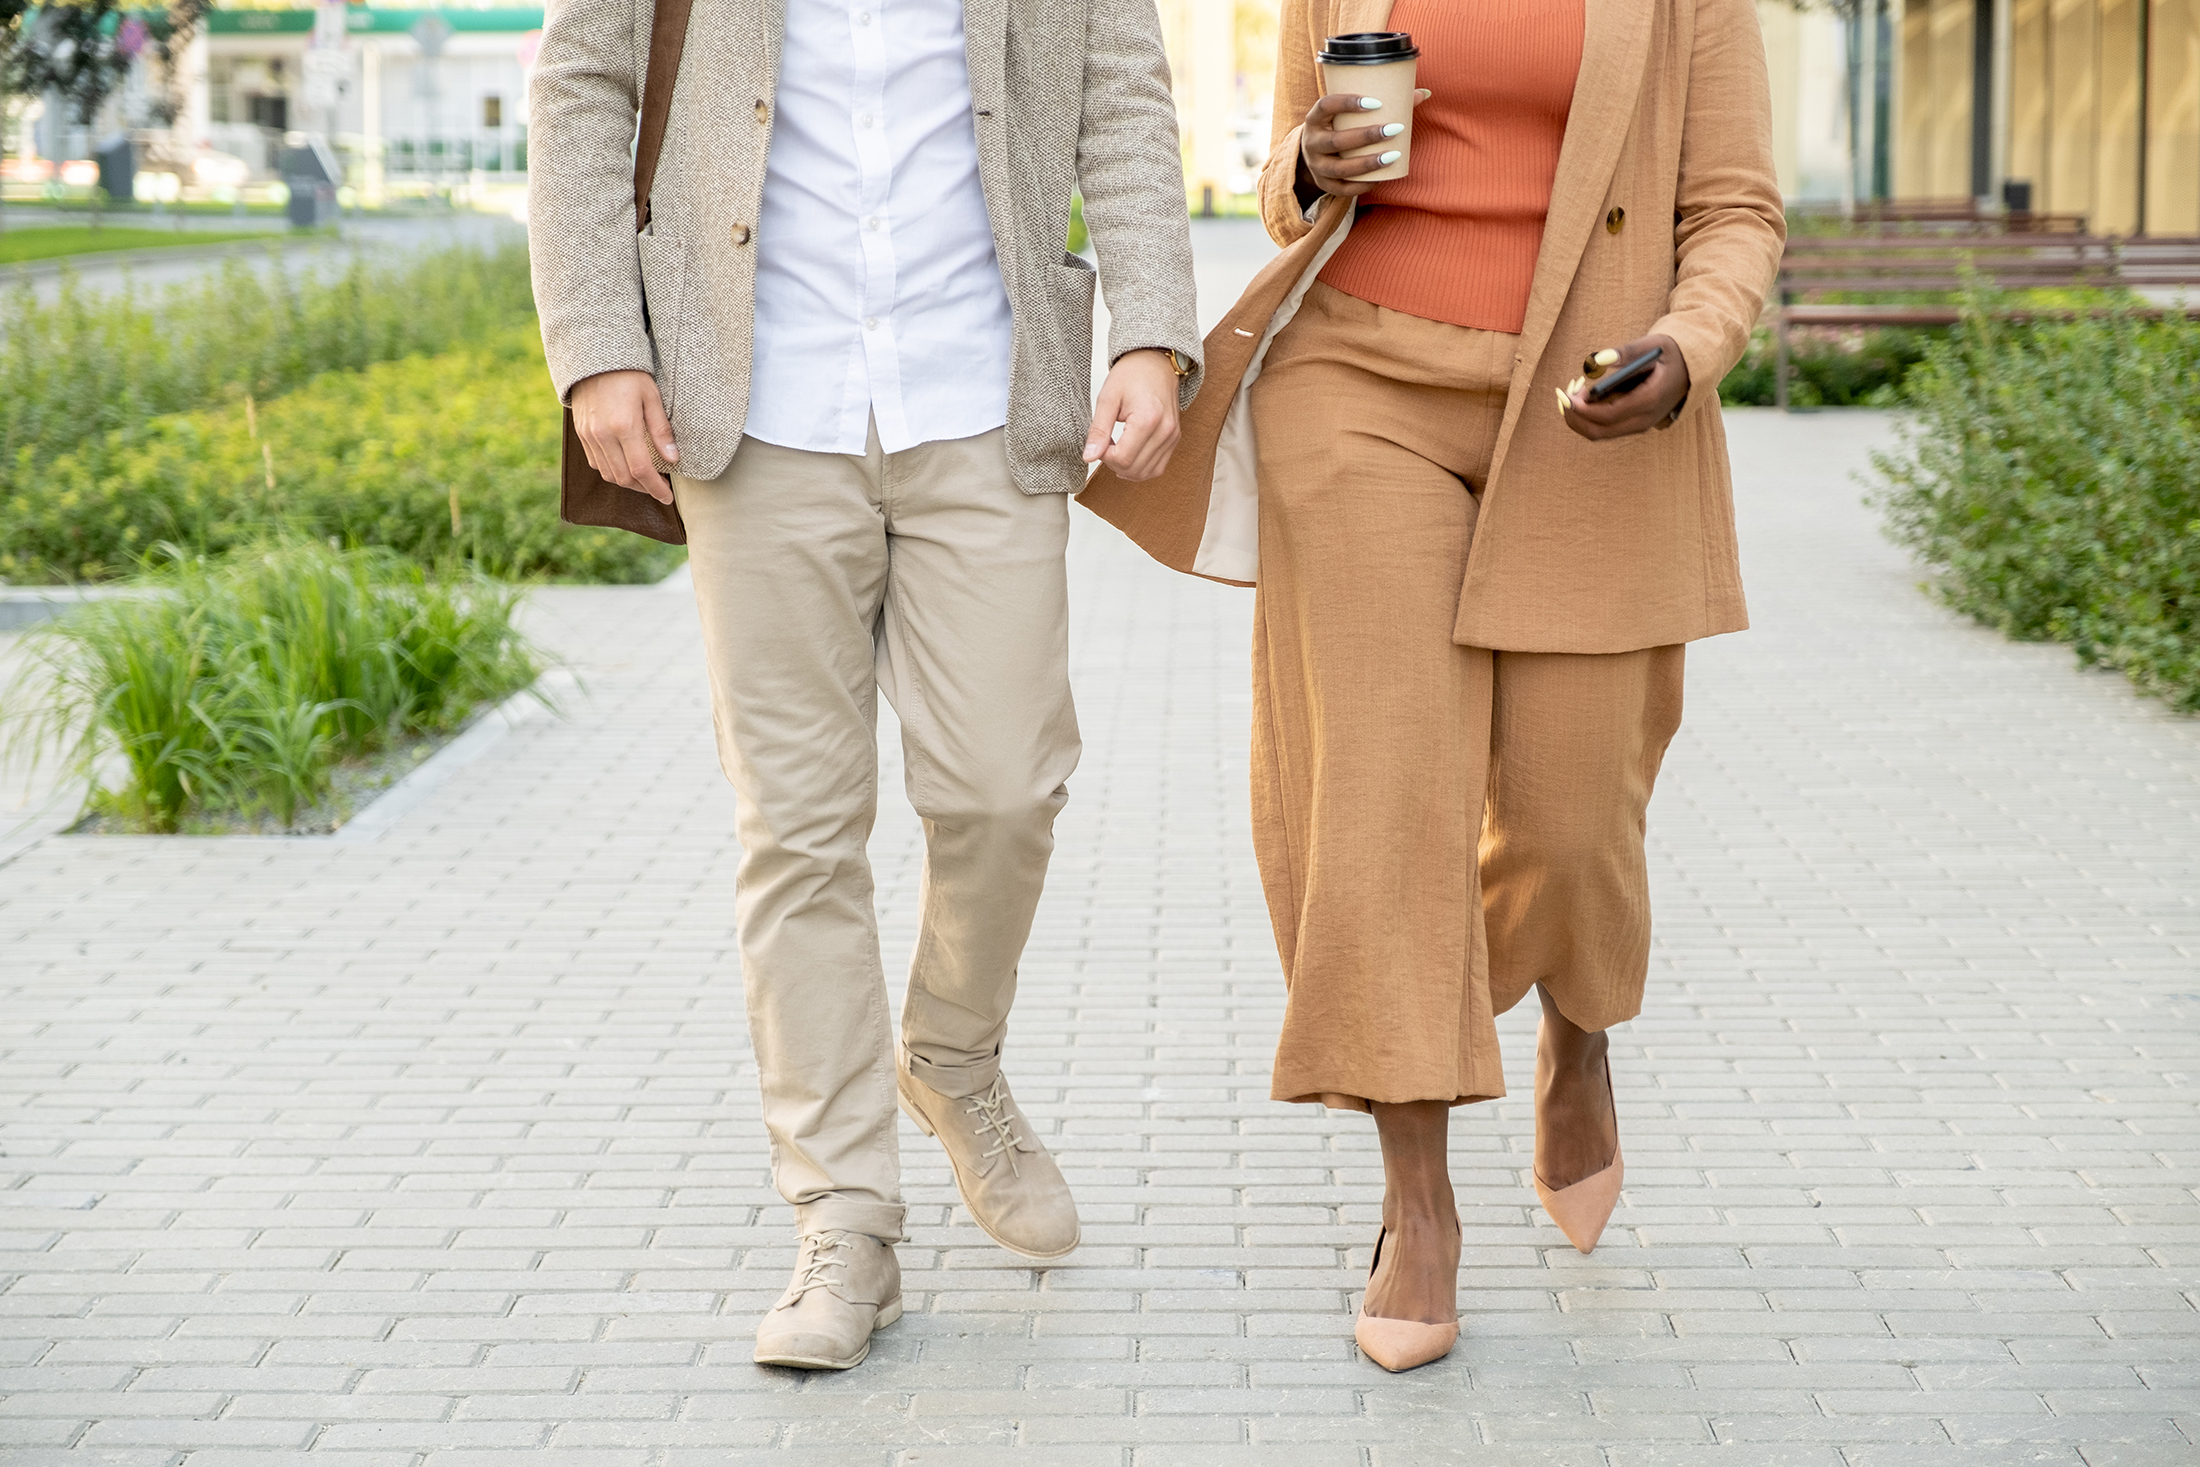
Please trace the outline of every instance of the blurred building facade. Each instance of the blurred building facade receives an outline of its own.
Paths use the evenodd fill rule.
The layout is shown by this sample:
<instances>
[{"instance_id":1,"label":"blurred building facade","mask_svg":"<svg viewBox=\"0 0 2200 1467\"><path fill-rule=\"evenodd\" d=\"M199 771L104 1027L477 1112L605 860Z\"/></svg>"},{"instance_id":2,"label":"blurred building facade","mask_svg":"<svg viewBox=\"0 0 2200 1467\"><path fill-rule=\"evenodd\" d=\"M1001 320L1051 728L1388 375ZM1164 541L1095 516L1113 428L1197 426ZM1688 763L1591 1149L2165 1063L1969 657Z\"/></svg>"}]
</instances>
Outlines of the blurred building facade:
<instances>
[{"instance_id":1,"label":"blurred building facade","mask_svg":"<svg viewBox=\"0 0 2200 1467\"><path fill-rule=\"evenodd\" d=\"M343 22L340 45L331 45L313 10L217 10L207 26L202 86L194 104L210 144L263 169L286 131L306 131L330 136L349 157L354 185L371 204L385 195L521 182L526 171L526 74L540 36L541 8L397 9L352 5L337 8Z\"/></svg>"},{"instance_id":2,"label":"blurred building facade","mask_svg":"<svg viewBox=\"0 0 2200 1467\"><path fill-rule=\"evenodd\" d=\"M2033 209L2084 215L2096 232L2200 235L2200 0L1905 0L1899 15L1894 187L1900 194L1998 194L2004 180L2028 185Z\"/></svg>"},{"instance_id":3,"label":"blurred building facade","mask_svg":"<svg viewBox=\"0 0 2200 1467\"><path fill-rule=\"evenodd\" d=\"M1879 199L2017 198L2039 212L2082 215L2097 233L2200 234L2200 0L1758 0L1775 101L1775 157L1783 192L1793 201L1832 205ZM366 201L420 192L495 197L517 187L527 170L525 83L543 22L540 7L419 8L337 5L216 11L182 63L184 110L163 142L172 157L207 150L241 159L256 179L270 173L287 133L329 135L348 162L352 185ZM1157 0L1184 132L1185 179L1191 204L1244 213L1269 144L1278 0ZM147 80L134 74L92 127L65 125L51 99L17 99L4 135L12 151L56 161L85 156L93 138L140 127Z\"/></svg>"},{"instance_id":4,"label":"blurred building facade","mask_svg":"<svg viewBox=\"0 0 2200 1467\"><path fill-rule=\"evenodd\" d=\"M1832 204L1879 199L2003 199L2005 183L2035 211L2086 216L2089 227L2104 233L2200 234L2200 0L1758 0L1775 104L1775 157L1783 192L1791 201ZM1196 201L1203 186L1243 195L1268 146L1268 105L1277 45L1275 0L1158 0L1186 133L1187 180Z\"/></svg>"}]
</instances>

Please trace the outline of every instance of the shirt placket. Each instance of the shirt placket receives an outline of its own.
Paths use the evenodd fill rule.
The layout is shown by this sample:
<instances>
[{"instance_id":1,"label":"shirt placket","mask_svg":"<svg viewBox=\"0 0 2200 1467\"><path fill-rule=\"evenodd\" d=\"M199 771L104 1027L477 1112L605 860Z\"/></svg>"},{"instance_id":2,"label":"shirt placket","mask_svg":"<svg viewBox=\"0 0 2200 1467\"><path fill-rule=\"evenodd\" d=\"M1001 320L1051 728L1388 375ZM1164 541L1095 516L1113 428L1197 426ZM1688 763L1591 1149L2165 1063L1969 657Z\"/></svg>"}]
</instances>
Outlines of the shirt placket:
<instances>
[{"instance_id":1,"label":"shirt placket","mask_svg":"<svg viewBox=\"0 0 2200 1467\"><path fill-rule=\"evenodd\" d=\"M893 315L897 275L888 207L893 167L884 97L888 65L883 0L850 0L849 16L853 58L852 126L859 177L858 235L864 268L860 324L873 413L882 442L891 452L911 441L903 411Z\"/></svg>"}]
</instances>

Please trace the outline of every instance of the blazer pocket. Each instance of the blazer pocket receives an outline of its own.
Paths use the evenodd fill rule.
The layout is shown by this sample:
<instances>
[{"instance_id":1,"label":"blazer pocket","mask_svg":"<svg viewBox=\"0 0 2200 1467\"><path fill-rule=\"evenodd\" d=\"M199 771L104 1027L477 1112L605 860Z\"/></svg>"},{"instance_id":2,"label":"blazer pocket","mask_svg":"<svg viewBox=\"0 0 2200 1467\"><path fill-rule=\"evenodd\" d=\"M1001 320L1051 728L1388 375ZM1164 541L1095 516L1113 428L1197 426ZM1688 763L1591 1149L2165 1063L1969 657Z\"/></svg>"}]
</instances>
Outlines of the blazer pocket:
<instances>
[{"instance_id":1,"label":"blazer pocket","mask_svg":"<svg viewBox=\"0 0 2200 1467\"><path fill-rule=\"evenodd\" d=\"M1071 374L1089 391L1092 350L1093 314L1098 275L1092 265L1080 257L1065 252L1062 264L1050 273Z\"/></svg>"},{"instance_id":2,"label":"blazer pocket","mask_svg":"<svg viewBox=\"0 0 2200 1467\"><path fill-rule=\"evenodd\" d=\"M645 319L657 361L656 379L668 413L676 393L677 365L685 320L684 281L686 252L682 240L652 232L638 235Z\"/></svg>"}]
</instances>

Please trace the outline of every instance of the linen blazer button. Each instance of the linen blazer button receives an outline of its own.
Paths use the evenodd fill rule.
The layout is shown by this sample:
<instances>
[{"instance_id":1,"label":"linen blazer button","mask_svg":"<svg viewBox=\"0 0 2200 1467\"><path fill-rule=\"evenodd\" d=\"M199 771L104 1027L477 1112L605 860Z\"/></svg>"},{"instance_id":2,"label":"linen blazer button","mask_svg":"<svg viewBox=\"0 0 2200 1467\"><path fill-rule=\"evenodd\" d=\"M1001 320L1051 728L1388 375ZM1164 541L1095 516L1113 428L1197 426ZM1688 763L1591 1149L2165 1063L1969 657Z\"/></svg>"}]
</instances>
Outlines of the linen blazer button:
<instances>
[{"instance_id":1,"label":"linen blazer button","mask_svg":"<svg viewBox=\"0 0 2200 1467\"><path fill-rule=\"evenodd\" d=\"M734 224L728 233L732 243L736 246L745 246L750 242L751 232L748 226L741 224Z\"/></svg>"},{"instance_id":2,"label":"linen blazer button","mask_svg":"<svg viewBox=\"0 0 2200 1467\"><path fill-rule=\"evenodd\" d=\"M1605 226L1609 234L1617 235L1623 229L1626 217L1624 208L1615 205L1605 217Z\"/></svg>"},{"instance_id":3,"label":"linen blazer button","mask_svg":"<svg viewBox=\"0 0 2200 1467\"><path fill-rule=\"evenodd\" d=\"M754 112L755 120L760 124L768 124L770 116L770 111L766 102L760 99L755 102Z\"/></svg>"}]
</instances>

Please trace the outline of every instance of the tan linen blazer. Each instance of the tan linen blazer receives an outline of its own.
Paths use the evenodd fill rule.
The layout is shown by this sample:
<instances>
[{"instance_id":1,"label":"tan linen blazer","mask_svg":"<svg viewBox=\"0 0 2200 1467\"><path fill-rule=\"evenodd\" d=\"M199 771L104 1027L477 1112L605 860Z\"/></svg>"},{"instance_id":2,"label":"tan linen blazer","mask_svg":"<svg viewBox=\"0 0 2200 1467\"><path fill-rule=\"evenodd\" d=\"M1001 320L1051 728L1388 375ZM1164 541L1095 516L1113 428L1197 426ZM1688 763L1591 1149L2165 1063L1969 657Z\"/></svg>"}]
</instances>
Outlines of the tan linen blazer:
<instances>
[{"instance_id":1,"label":"tan linen blazer","mask_svg":"<svg viewBox=\"0 0 2200 1467\"><path fill-rule=\"evenodd\" d=\"M1453 640L1499 650L1604 654L1690 640L1746 626L1717 384L1741 356L1777 268L1786 228L1772 161L1769 94L1761 34L1750 0L1587 0L1583 53L1497 447L1467 562ZM1324 198L1309 220L1293 195L1301 119L1322 90L1313 56L1326 35L1385 29L1392 0L1285 0L1276 100L1277 137L1260 185L1267 228L1285 246L1208 338L1206 387L1185 418L1183 441L1164 479L1127 485L1103 469L1080 499L1170 567L1235 584L1253 584L1257 566L1257 451L1247 396L1268 347L1350 225L1348 201ZM1596 444L1566 428L1554 399L1591 351L1658 332L1680 343L1692 390L1670 429Z\"/></svg>"},{"instance_id":2,"label":"tan linen blazer","mask_svg":"<svg viewBox=\"0 0 2200 1467\"><path fill-rule=\"evenodd\" d=\"M631 155L650 46L653 0L550 0L530 90L529 230L535 291L550 371L561 400L580 379L615 369L654 371L688 475L713 479L730 463L746 423L751 364L757 235L784 26L784 0L694 0L644 234L636 235ZM1108 355L1157 346L1200 357L1180 146L1161 35L1152 0L963 0L979 169L1014 324L1006 442L1016 483L1027 493L1075 491L1086 483L1082 452L1090 410L1094 268L1063 250L1073 190L1080 191L1112 318ZM1197 372L1181 385L1187 403L1197 389Z\"/></svg>"}]
</instances>

